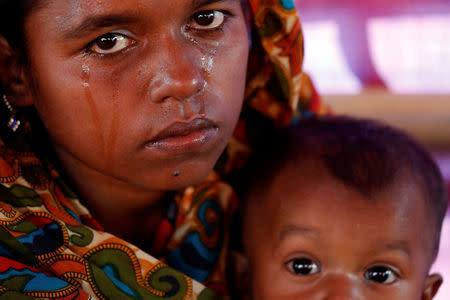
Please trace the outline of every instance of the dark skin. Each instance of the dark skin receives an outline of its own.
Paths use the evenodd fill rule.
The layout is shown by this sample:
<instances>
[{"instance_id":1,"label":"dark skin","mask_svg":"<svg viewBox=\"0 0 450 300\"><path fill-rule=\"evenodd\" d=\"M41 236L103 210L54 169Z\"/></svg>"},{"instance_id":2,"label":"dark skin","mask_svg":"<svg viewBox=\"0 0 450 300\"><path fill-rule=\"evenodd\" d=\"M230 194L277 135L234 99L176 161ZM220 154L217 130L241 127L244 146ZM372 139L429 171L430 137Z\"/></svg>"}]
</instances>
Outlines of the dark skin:
<instances>
[{"instance_id":1,"label":"dark skin","mask_svg":"<svg viewBox=\"0 0 450 300\"><path fill-rule=\"evenodd\" d=\"M330 175L320 162L312 160L297 165L291 164L277 174L268 188L251 193L245 219L243 239L246 257L240 263L247 262L247 268L241 269L239 274L249 274L249 282L252 299L304 299L319 300L344 299L427 300L432 299L442 282L441 275L429 275L428 271L434 258L434 229L420 189L417 184L408 179L400 178L393 184L369 199L354 189L348 187Z\"/></svg>"},{"instance_id":2,"label":"dark skin","mask_svg":"<svg viewBox=\"0 0 450 300\"><path fill-rule=\"evenodd\" d=\"M28 66L22 63L17 52L0 35L0 75L11 103L17 106L34 105L48 132L52 145L63 168L69 176L85 203L107 231L138 244L134 239L138 236L151 236L164 211L164 198L168 191L176 190L203 181L211 171L231 136L242 106L249 46L246 20L239 0L210 1L204 0L126 0L107 0L101 1L72 0L68 1L49 1L25 19L25 37ZM175 124L178 129L166 129Z\"/></svg>"}]
</instances>

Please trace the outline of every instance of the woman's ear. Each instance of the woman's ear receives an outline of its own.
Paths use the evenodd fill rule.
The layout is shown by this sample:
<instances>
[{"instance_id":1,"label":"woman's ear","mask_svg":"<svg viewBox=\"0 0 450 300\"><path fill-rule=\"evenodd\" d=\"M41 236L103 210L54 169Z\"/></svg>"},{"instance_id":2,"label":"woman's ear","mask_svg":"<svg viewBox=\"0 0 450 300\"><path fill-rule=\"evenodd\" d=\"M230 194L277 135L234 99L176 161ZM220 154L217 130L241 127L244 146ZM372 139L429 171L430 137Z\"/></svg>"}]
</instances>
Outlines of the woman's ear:
<instances>
[{"instance_id":1,"label":"woman's ear","mask_svg":"<svg viewBox=\"0 0 450 300\"><path fill-rule=\"evenodd\" d=\"M249 2L248 4L248 0L241 0L241 5L247 27L248 37L249 42L249 46L250 50L252 46L252 24L253 22L251 8Z\"/></svg>"},{"instance_id":2,"label":"woman's ear","mask_svg":"<svg viewBox=\"0 0 450 300\"><path fill-rule=\"evenodd\" d=\"M423 300L430 300L434 298L443 282L443 277L439 274L431 274L426 278L423 290L422 299Z\"/></svg>"},{"instance_id":3,"label":"woman's ear","mask_svg":"<svg viewBox=\"0 0 450 300\"><path fill-rule=\"evenodd\" d=\"M4 37L0 35L0 84L4 89L4 93L6 93L9 101L12 104L16 106L28 106L33 104L33 99L31 85L31 76L28 75L26 66L20 54L16 50L12 48L8 41Z\"/></svg>"}]
</instances>

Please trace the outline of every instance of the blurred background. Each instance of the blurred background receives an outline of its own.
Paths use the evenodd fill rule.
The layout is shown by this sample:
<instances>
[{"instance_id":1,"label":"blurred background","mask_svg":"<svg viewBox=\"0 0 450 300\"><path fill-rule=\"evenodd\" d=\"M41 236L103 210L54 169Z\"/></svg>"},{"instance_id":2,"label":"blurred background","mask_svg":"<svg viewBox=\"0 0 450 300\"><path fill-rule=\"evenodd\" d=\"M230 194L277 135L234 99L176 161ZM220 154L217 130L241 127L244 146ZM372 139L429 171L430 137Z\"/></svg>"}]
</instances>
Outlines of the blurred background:
<instances>
[{"instance_id":1,"label":"blurred background","mask_svg":"<svg viewBox=\"0 0 450 300\"><path fill-rule=\"evenodd\" d=\"M408 132L428 148L434 155L450 187L450 0L338 0L295 0L303 24L305 39L305 71L310 74L319 92L335 113L379 119ZM433 268L444 276L444 284L437 296L437 300L450 300L450 212L448 212L444 225L439 256Z\"/></svg>"}]
</instances>

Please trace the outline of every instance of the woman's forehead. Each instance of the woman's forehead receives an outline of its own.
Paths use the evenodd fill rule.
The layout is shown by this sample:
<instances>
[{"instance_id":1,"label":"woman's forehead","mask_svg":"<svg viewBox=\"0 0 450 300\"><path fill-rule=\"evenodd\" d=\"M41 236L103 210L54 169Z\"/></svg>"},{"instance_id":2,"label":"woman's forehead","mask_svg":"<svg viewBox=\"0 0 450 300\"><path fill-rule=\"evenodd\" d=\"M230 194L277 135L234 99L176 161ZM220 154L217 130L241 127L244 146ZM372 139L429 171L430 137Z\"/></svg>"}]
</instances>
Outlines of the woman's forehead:
<instances>
[{"instance_id":1,"label":"woman's forehead","mask_svg":"<svg viewBox=\"0 0 450 300\"><path fill-rule=\"evenodd\" d=\"M41 8L64 8L70 10L73 14L79 13L85 10L90 10L94 13L99 10L110 9L138 8L147 7L178 7L180 6L195 9L204 6L216 3L229 2L233 2L248 3L248 0L172 0L168 1L154 0L129 0L125 1L121 0L100 0L96 1L90 0L67 0L63 1L57 0L36 0L26 2L29 6Z\"/></svg>"},{"instance_id":2,"label":"woman's forehead","mask_svg":"<svg viewBox=\"0 0 450 300\"><path fill-rule=\"evenodd\" d=\"M123 23L133 18L146 18L150 20L163 16L167 18L180 16L191 13L196 10L210 6L219 5L233 5L240 4L248 0L172 0L168 1L154 0L100 0L96 1L90 0L67 0L63 1L57 0L44 0L35 2L33 13L39 13L48 21L56 20L58 24L59 29L66 27L72 27L76 24L81 24L86 23L85 27L97 22L114 22ZM101 20L92 20L98 18Z\"/></svg>"}]
</instances>

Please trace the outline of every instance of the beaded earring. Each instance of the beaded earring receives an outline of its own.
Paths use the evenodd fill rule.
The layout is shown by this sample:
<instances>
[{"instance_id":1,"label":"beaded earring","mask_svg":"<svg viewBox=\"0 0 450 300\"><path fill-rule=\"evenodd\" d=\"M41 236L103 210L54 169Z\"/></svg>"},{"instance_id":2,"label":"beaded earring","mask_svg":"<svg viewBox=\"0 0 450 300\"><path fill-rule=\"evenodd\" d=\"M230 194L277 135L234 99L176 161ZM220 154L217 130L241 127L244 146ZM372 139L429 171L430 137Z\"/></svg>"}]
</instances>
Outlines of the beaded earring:
<instances>
[{"instance_id":1,"label":"beaded earring","mask_svg":"<svg viewBox=\"0 0 450 300\"><path fill-rule=\"evenodd\" d=\"M8 100L6 95L4 94L2 97L3 100L5 105L7 108L10 114L10 118L7 124L8 128L13 132L16 132L18 129L21 123L20 120L15 119L16 111L12 107Z\"/></svg>"}]
</instances>

